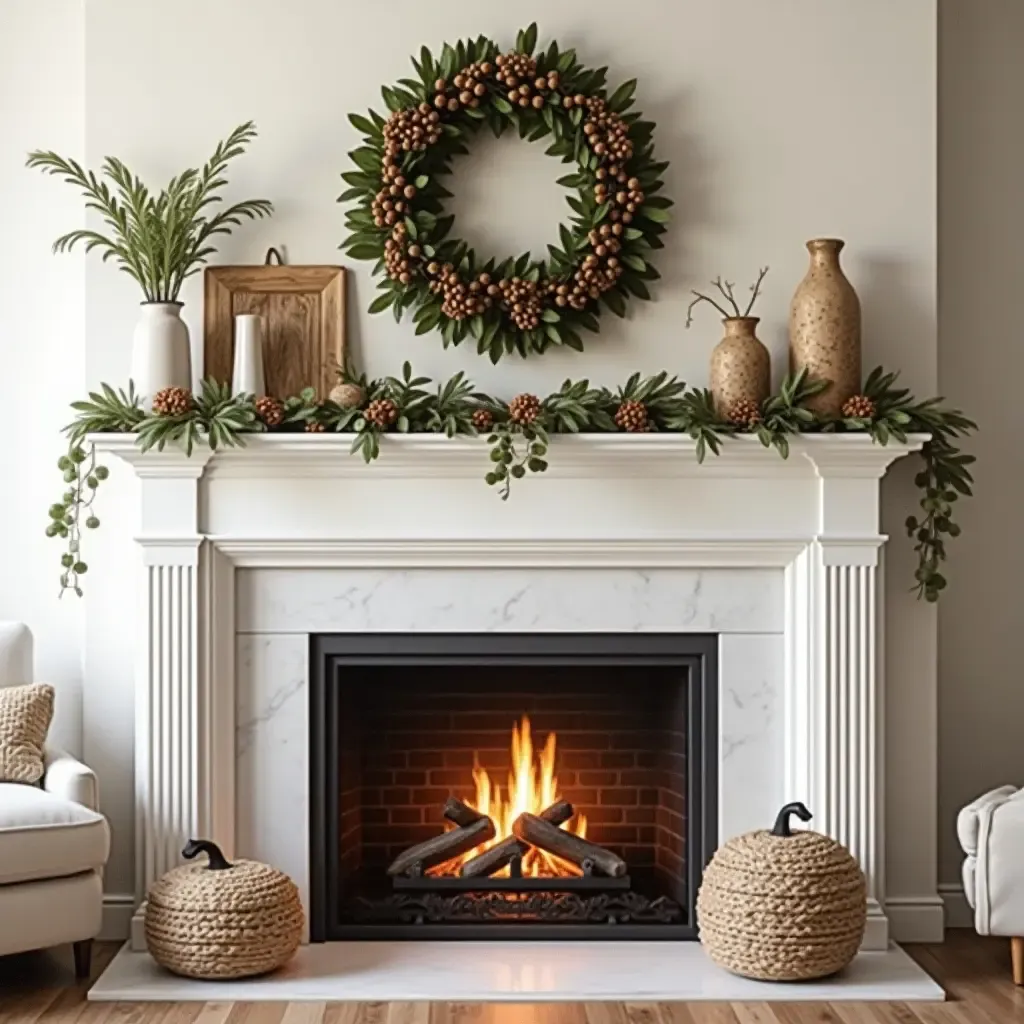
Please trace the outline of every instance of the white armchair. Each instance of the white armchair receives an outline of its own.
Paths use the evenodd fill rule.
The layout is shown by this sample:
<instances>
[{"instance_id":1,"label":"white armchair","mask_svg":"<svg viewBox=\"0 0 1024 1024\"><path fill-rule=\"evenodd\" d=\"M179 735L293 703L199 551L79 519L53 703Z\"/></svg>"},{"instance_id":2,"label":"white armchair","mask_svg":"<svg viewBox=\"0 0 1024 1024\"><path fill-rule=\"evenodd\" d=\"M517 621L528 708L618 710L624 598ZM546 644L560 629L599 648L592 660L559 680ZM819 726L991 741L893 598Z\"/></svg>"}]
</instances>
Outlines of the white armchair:
<instances>
[{"instance_id":1,"label":"white armchair","mask_svg":"<svg viewBox=\"0 0 1024 1024\"><path fill-rule=\"evenodd\" d=\"M45 772L41 787L0 782L0 955L69 943L73 945L76 972L80 978L89 975L92 940L100 930L102 918L102 870L109 852L109 829L105 819L98 811L98 783L93 772L67 753L48 747L45 753ZM34 682L31 632L21 623L0 623L0 687Z\"/></svg>"},{"instance_id":2,"label":"white armchair","mask_svg":"<svg viewBox=\"0 0 1024 1024\"><path fill-rule=\"evenodd\" d=\"M1010 937L1014 984L1024 985L1024 791L1012 786L1003 786L986 793L962 809L957 820L958 837L966 856L962 870L965 895L974 912L976 930L979 934Z\"/></svg>"}]
</instances>

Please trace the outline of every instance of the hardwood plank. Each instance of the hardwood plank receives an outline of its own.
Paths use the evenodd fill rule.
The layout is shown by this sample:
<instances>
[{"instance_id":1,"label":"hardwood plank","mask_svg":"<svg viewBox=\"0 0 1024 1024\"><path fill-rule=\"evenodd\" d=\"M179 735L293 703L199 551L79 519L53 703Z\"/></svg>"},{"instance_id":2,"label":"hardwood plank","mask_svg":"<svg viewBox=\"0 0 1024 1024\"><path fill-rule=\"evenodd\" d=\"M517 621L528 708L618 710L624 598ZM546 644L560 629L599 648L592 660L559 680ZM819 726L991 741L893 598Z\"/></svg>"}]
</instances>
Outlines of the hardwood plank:
<instances>
[{"instance_id":1,"label":"hardwood plank","mask_svg":"<svg viewBox=\"0 0 1024 1024\"><path fill-rule=\"evenodd\" d=\"M234 1004L227 1002L209 1002L202 1004L199 1015L197 1016L195 1024L225 1024Z\"/></svg>"},{"instance_id":2,"label":"hardwood plank","mask_svg":"<svg viewBox=\"0 0 1024 1024\"><path fill-rule=\"evenodd\" d=\"M325 1024L359 1024L363 1020L360 1016L362 1004L347 1002L342 1003L329 1003L325 1010L323 1020Z\"/></svg>"},{"instance_id":3,"label":"hardwood plank","mask_svg":"<svg viewBox=\"0 0 1024 1024\"><path fill-rule=\"evenodd\" d=\"M778 1019L773 1012L770 1003L731 1003L730 1005L739 1024L778 1024Z\"/></svg>"},{"instance_id":4,"label":"hardwood plank","mask_svg":"<svg viewBox=\"0 0 1024 1024\"><path fill-rule=\"evenodd\" d=\"M631 1024L669 1024L670 1020L666 1015L662 1005L654 1003L627 1003L624 1007L626 1020Z\"/></svg>"},{"instance_id":5,"label":"hardwood plank","mask_svg":"<svg viewBox=\"0 0 1024 1024\"><path fill-rule=\"evenodd\" d=\"M227 1024L281 1024L282 1019L287 1003L256 1002L236 1002L233 1007L227 1019Z\"/></svg>"},{"instance_id":6,"label":"hardwood plank","mask_svg":"<svg viewBox=\"0 0 1024 1024\"><path fill-rule=\"evenodd\" d=\"M622 1004L605 1002L584 1003L584 1011L587 1024L633 1024L627 1014L626 1009Z\"/></svg>"},{"instance_id":7,"label":"hardwood plank","mask_svg":"<svg viewBox=\"0 0 1024 1024\"><path fill-rule=\"evenodd\" d=\"M323 1002L294 1002L287 1005L281 1024L323 1024L327 1004Z\"/></svg>"},{"instance_id":8,"label":"hardwood plank","mask_svg":"<svg viewBox=\"0 0 1024 1024\"><path fill-rule=\"evenodd\" d=\"M684 1003L665 1003L660 1005L670 1011L665 1017L666 1024L736 1024L736 1018L729 1003L701 1002Z\"/></svg>"},{"instance_id":9,"label":"hardwood plank","mask_svg":"<svg viewBox=\"0 0 1024 1024\"><path fill-rule=\"evenodd\" d=\"M393 1002L388 1004L386 1024L430 1024L431 1008L430 1003L418 1002Z\"/></svg>"}]
</instances>

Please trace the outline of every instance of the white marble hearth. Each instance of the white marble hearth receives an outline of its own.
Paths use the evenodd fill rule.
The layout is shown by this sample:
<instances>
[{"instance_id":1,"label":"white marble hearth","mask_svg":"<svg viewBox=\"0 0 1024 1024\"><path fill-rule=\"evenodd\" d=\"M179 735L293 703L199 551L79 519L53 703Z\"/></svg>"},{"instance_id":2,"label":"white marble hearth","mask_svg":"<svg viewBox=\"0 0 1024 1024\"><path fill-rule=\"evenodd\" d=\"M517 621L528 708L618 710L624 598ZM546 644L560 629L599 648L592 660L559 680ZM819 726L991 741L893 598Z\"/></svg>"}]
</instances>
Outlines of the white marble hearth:
<instances>
[{"instance_id":1,"label":"white marble hearth","mask_svg":"<svg viewBox=\"0 0 1024 1024\"><path fill-rule=\"evenodd\" d=\"M308 636L320 632L699 632L719 635L719 835L768 825L781 801L801 799L815 811L814 826L844 842L860 861L868 880L869 925L864 948L884 950L890 937L885 909L881 676L879 481L891 461L921 445L923 438L879 448L864 437L817 435L796 439L785 463L748 437L729 442L722 456L698 467L686 437L604 435L554 439L546 477L521 481L507 505L479 480L487 452L479 439L385 437L379 464L368 468L348 455L349 437L279 435L253 438L243 451L139 454L130 437L95 439L131 464L141 483L141 634L136 665L136 896L140 903L150 882L175 864L188 835L213 835L230 854L266 858L294 876L309 899Z\"/></svg>"}]
</instances>

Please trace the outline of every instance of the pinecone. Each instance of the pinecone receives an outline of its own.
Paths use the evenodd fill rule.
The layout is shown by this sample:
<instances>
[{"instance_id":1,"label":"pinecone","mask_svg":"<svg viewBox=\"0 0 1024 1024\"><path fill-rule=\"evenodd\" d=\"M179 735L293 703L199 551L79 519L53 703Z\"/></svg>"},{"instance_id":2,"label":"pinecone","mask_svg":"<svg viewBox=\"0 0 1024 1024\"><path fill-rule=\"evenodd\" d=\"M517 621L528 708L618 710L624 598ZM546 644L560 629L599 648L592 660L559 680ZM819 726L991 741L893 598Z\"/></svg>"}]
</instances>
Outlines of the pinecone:
<instances>
[{"instance_id":1,"label":"pinecone","mask_svg":"<svg viewBox=\"0 0 1024 1024\"><path fill-rule=\"evenodd\" d=\"M190 389L178 387L167 387L157 392L153 399L152 409L155 414L169 416L178 416L188 412L192 408L193 400Z\"/></svg>"},{"instance_id":2,"label":"pinecone","mask_svg":"<svg viewBox=\"0 0 1024 1024\"><path fill-rule=\"evenodd\" d=\"M761 415L758 403L751 399L741 398L734 401L728 408L727 418L730 423L741 428L754 429L761 421Z\"/></svg>"},{"instance_id":3,"label":"pinecone","mask_svg":"<svg viewBox=\"0 0 1024 1024\"><path fill-rule=\"evenodd\" d=\"M513 422L524 426L534 423L541 411L541 402L536 396L528 393L523 393L514 397L509 403L509 414Z\"/></svg>"},{"instance_id":4,"label":"pinecone","mask_svg":"<svg viewBox=\"0 0 1024 1024\"><path fill-rule=\"evenodd\" d=\"M874 402L867 396L859 394L849 398L842 406L842 417L870 420L874 417L876 410Z\"/></svg>"},{"instance_id":5,"label":"pinecone","mask_svg":"<svg viewBox=\"0 0 1024 1024\"><path fill-rule=\"evenodd\" d=\"M270 396L264 396L256 400L255 405L256 414L267 427L275 427L283 421L284 415L284 405L277 399Z\"/></svg>"},{"instance_id":6,"label":"pinecone","mask_svg":"<svg viewBox=\"0 0 1024 1024\"><path fill-rule=\"evenodd\" d=\"M472 415L472 424L478 433L487 433L492 429L494 421L493 414L487 409L481 408L474 411Z\"/></svg>"},{"instance_id":7,"label":"pinecone","mask_svg":"<svg viewBox=\"0 0 1024 1024\"><path fill-rule=\"evenodd\" d=\"M390 398L372 400L365 410L365 417L367 421L381 429L385 429L393 424L398 416L398 407Z\"/></svg>"},{"instance_id":8,"label":"pinecone","mask_svg":"<svg viewBox=\"0 0 1024 1024\"><path fill-rule=\"evenodd\" d=\"M614 417L616 425L622 430L629 432L646 432L649 422L646 406L641 402L633 400L626 400L621 403Z\"/></svg>"},{"instance_id":9,"label":"pinecone","mask_svg":"<svg viewBox=\"0 0 1024 1024\"><path fill-rule=\"evenodd\" d=\"M310 421L305 424L305 432L312 433L321 433L326 431L326 428L325 424L315 421Z\"/></svg>"},{"instance_id":10,"label":"pinecone","mask_svg":"<svg viewBox=\"0 0 1024 1024\"><path fill-rule=\"evenodd\" d=\"M330 400L345 409L357 408L361 407L366 397L364 389L357 384L350 382L341 382L333 387L329 394Z\"/></svg>"}]
</instances>

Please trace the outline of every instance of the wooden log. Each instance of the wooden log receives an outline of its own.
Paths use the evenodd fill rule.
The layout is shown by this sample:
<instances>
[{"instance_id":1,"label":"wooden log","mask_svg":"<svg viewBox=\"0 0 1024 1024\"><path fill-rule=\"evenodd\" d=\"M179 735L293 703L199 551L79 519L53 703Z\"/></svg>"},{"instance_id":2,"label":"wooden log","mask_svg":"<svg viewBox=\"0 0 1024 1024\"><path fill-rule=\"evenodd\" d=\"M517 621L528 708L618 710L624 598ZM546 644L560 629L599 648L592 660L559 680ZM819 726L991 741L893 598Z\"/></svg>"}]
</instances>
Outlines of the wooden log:
<instances>
[{"instance_id":1,"label":"wooden log","mask_svg":"<svg viewBox=\"0 0 1024 1024\"><path fill-rule=\"evenodd\" d=\"M457 825L468 826L485 817L482 813L471 807L454 796L450 796L444 805L443 816Z\"/></svg>"},{"instance_id":2,"label":"wooden log","mask_svg":"<svg viewBox=\"0 0 1024 1024\"><path fill-rule=\"evenodd\" d=\"M470 825L457 827L407 849L398 855L387 870L389 877L424 872L430 868L466 853L495 836L494 824L489 817L482 817Z\"/></svg>"},{"instance_id":3,"label":"wooden log","mask_svg":"<svg viewBox=\"0 0 1024 1024\"><path fill-rule=\"evenodd\" d=\"M609 877L621 877L627 873L627 863L613 852L551 824L530 813L523 813L514 821L513 830L519 839L583 868L586 861L590 861L598 872Z\"/></svg>"},{"instance_id":4,"label":"wooden log","mask_svg":"<svg viewBox=\"0 0 1024 1024\"><path fill-rule=\"evenodd\" d=\"M509 836L477 856L465 862L460 869L460 876L469 878L491 876L511 863L517 857L524 857L530 847L514 836ZM544 821L557 826L567 821L573 816L574 810L570 802L560 801L543 810L539 817Z\"/></svg>"}]
</instances>

